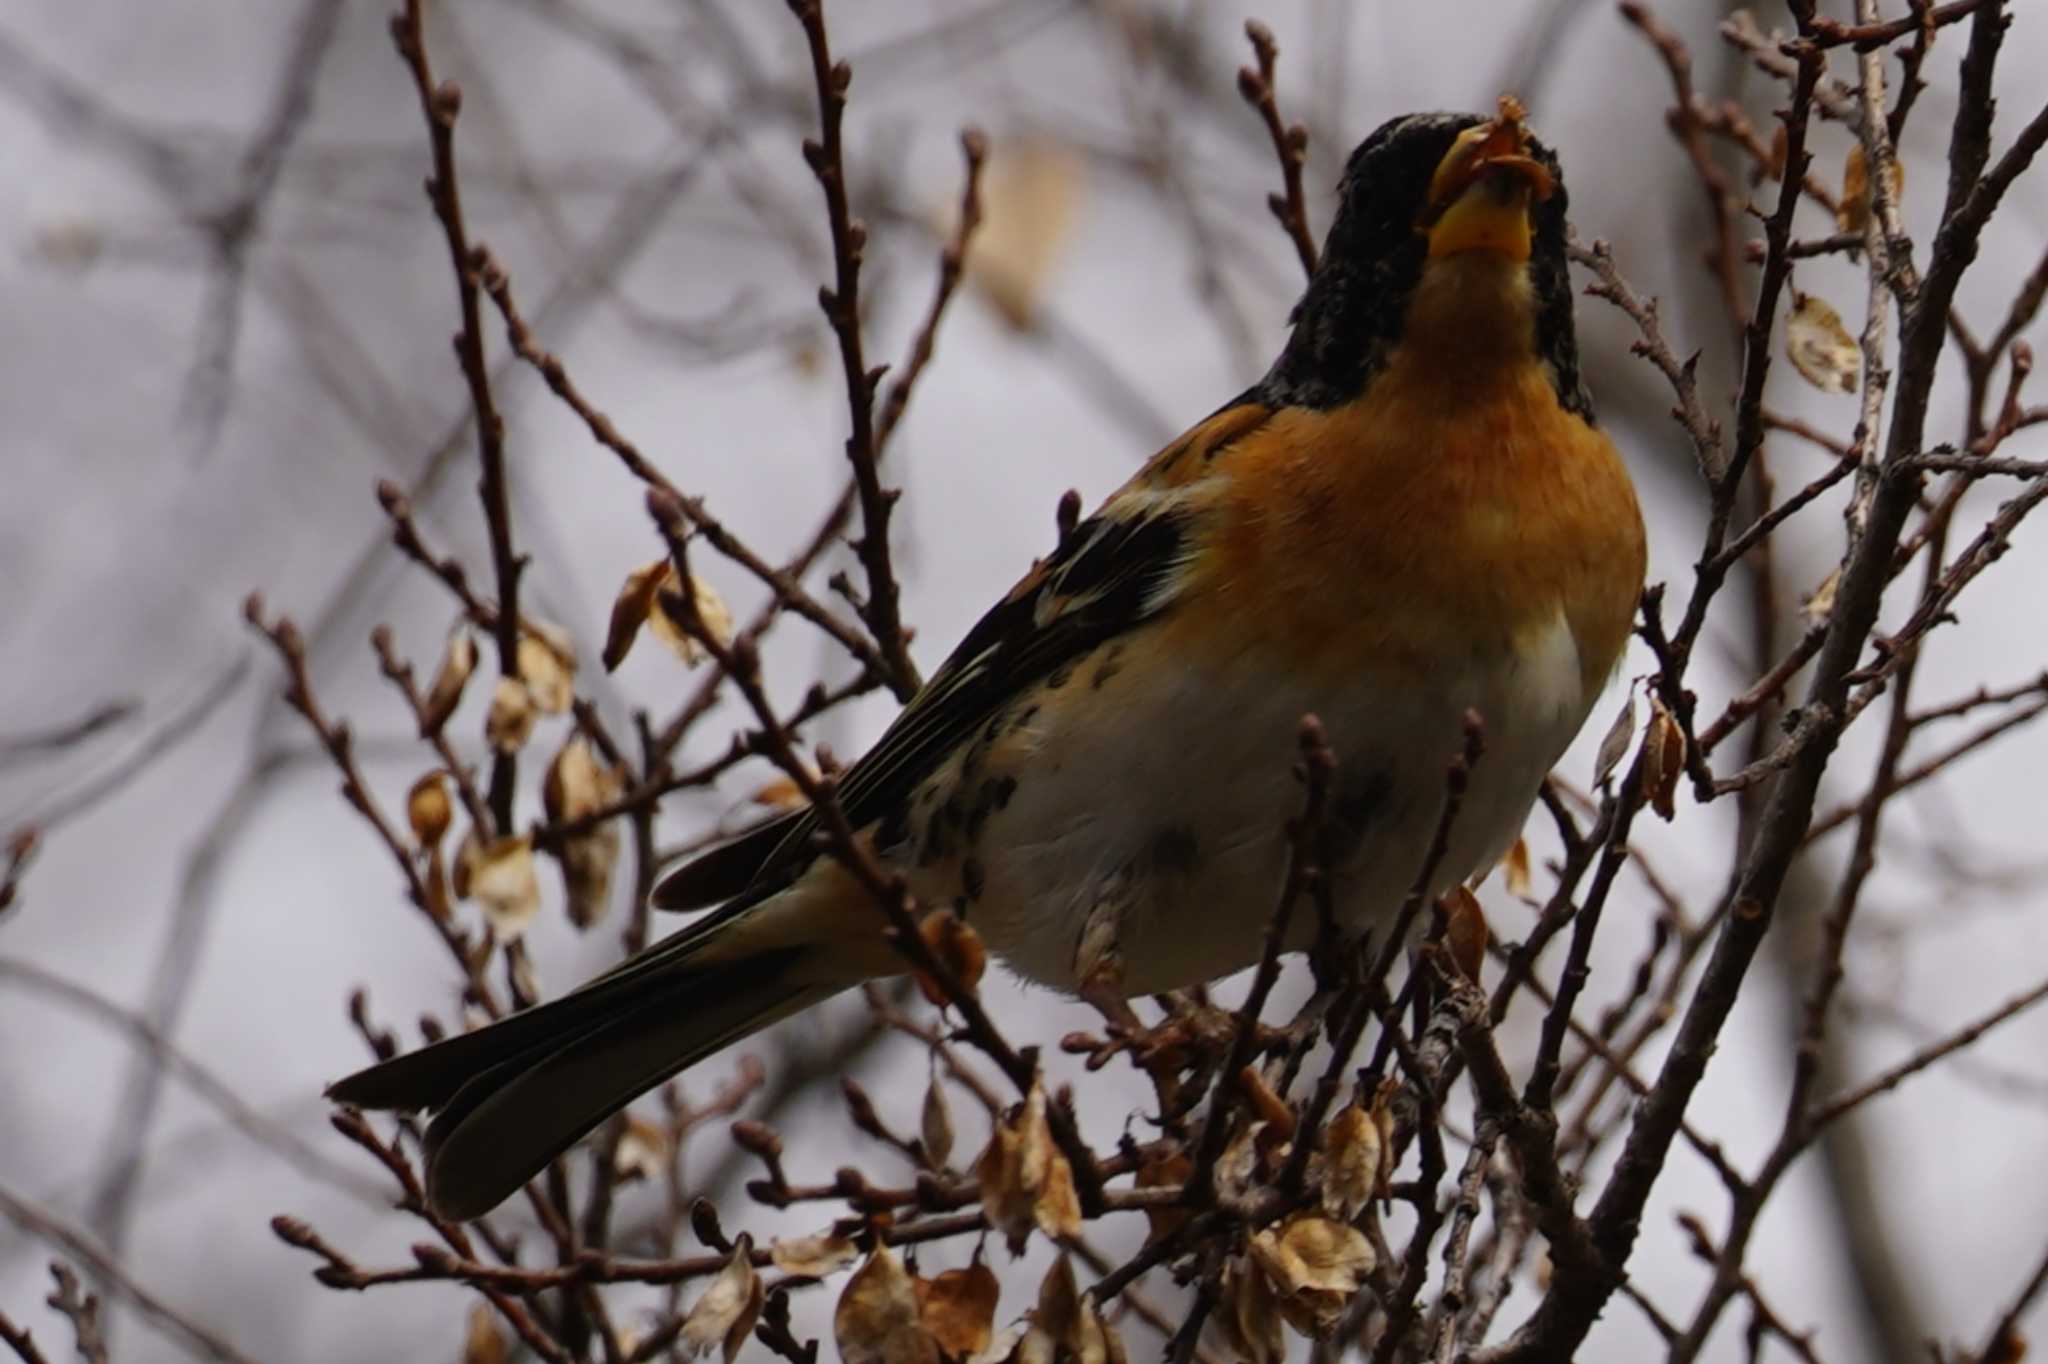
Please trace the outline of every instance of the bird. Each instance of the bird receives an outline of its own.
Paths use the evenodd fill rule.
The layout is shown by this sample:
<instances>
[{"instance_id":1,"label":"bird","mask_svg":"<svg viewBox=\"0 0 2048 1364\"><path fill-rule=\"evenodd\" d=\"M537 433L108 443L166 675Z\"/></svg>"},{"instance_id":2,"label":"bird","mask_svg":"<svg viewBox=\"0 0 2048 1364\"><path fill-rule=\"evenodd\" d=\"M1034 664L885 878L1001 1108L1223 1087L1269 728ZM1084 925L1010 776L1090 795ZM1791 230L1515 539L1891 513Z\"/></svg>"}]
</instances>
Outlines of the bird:
<instances>
[{"instance_id":1,"label":"bird","mask_svg":"<svg viewBox=\"0 0 2048 1364\"><path fill-rule=\"evenodd\" d=\"M1257 962L1290 852L1285 819L1301 802L1289 755L1305 715L1318 716L1339 761L1326 802L1325 874L1338 927L1357 936L1391 920L1415 878L1440 817L1447 765L1476 711L1486 742L1428 893L1437 896L1486 871L1512 848L1545 779L1620 666L1645 577L1645 531L1631 479L1586 390L1576 347L1562 167L1510 96L1492 113L1416 113L1384 123L1348 156L1329 232L1280 354L1261 379L1160 450L988 610L864 755L837 775L837 800L863 847L925 905L951 907L1018 977L1071 995L1100 987L1130 998L1216 979ZM369 1109L433 1110L425 1141L428 1201L451 1220L483 1215L631 1099L752 1033L860 983L906 970L871 894L820 845L818 812L802 808L699 857L656 887L659 908L712 911L558 999L359 1071L329 1088L334 1101Z\"/></svg>"}]
</instances>

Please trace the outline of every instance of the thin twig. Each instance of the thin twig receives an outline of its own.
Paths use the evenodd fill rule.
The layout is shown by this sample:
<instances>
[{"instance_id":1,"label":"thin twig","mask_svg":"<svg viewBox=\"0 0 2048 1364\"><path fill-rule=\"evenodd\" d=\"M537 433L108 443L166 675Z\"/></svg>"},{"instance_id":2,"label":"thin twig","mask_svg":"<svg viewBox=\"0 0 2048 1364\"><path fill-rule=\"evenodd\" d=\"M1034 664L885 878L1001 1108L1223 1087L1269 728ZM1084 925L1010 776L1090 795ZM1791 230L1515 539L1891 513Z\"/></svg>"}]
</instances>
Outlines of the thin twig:
<instances>
[{"instance_id":1,"label":"thin twig","mask_svg":"<svg viewBox=\"0 0 2048 1364\"><path fill-rule=\"evenodd\" d=\"M487 524L499 611L495 631L501 675L510 678L520 677L518 589L525 561L514 549L504 447L504 424L496 403L484 347L479 272L484 260L472 247L464 217L455 161L454 127L461 108L461 92L453 82L436 83L426 51L420 0L409 0L392 22L392 37L411 74L430 135L433 169L426 190L446 239L459 302L462 328L454 340L474 411L481 474L479 490ZM494 754L489 799L497 829L511 829L517 754L501 750Z\"/></svg>"},{"instance_id":2,"label":"thin twig","mask_svg":"<svg viewBox=\"0 0 2048 1364\"><path fill-rule=\"evenodd\" d=\"M1318 265L1318 252L1308 220L1303 180L1309 133L1303 124L1286 124L1276 102L1277 46L1270 28L1256 19L1246 21L1245 32L1254 52L1258 68L1240 67L1237 79L1240 96L1261 116L1280 165L1284 192L1268 196L1268 206L1293 245L1306 276L1313 277Z\"/></svg>"}]
</instances>

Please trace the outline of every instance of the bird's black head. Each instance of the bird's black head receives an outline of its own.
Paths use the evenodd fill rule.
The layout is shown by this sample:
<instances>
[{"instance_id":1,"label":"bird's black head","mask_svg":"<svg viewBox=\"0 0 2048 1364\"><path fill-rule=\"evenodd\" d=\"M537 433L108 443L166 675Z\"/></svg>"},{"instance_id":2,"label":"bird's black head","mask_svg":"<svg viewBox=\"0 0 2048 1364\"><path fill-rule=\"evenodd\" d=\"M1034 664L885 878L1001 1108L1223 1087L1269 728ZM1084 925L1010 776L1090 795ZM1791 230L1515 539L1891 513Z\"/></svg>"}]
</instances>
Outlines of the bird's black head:
<instances>
[{"instance_id":1,"label":"bird's black head","mask_svg":"<svg viewBox=\"0 0 2048 1364\"><path fill-rule=\"evenodd\" d=\"M1524 303L1503 297L1501 328L1532 326L1535 354L1550 367L1561 404L1591 420L1591 408L1579 377L1565 249L1567 198L1558 158L1522 125L1520 107L1505 97L1496 117L1459 113L1415 114L1392 120L1368 136L1350 156L1338 191L1339 205L1314 276L1294 315L1294 335L1259 390L1267 402L1329 408L1359 397L1405 332L1411 302L1426 274L1468 253L1484 253L1502 266L1502 280L1525 271L1528 288Z\"/></svg>"}]
</instances>

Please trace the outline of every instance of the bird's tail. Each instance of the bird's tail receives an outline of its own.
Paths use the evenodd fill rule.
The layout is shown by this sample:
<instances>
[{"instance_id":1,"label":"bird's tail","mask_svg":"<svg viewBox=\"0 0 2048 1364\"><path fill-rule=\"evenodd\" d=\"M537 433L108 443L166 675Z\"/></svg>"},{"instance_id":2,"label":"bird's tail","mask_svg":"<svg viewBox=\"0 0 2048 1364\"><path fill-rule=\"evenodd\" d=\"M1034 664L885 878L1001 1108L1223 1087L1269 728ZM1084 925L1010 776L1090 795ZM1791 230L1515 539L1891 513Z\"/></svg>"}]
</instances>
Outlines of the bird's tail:
<instances>
[{"instance_id":1,"label":"bird's tail","mask_svg":"<svg viewBox=\"0 0 2048 1364\"><path fill-rule=\"evenodd\" d=\"M568 995L356 1073L329 1087L331 1099L365 1108L436 1110L426 1141L428 1198L436 1211L457 1221L481 1215L538 1173L547 1162L638 1095L731 1043L830 996L851 982L813 945L738 944L754 934L732 932L759 904L741 901L650 947Z\"/></svg>"}]
</instances>

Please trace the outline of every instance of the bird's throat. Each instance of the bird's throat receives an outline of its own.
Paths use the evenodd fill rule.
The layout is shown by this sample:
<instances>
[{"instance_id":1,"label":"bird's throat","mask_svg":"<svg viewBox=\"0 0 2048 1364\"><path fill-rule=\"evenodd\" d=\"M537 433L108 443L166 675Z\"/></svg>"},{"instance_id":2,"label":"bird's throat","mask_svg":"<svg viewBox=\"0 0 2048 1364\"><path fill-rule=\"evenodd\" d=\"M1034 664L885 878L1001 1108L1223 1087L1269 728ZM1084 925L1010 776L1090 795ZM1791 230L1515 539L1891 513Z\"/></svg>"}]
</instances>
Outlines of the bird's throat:
<instances>
[{"instance_id":1,"label":"bird's throat","mask_svg":"<svg viewBox=\"0 0 2048 1364\"><path fill-rule=\"evenodd\" d=\"M1536 358L1536 298L1525 263L1495 252L1473 251L1429 259L1409 301L1402 331L1403 346L1411 351L1417 373L1439 375L1452 390L1510 380Z\"/></svg>"}]
</instances>

